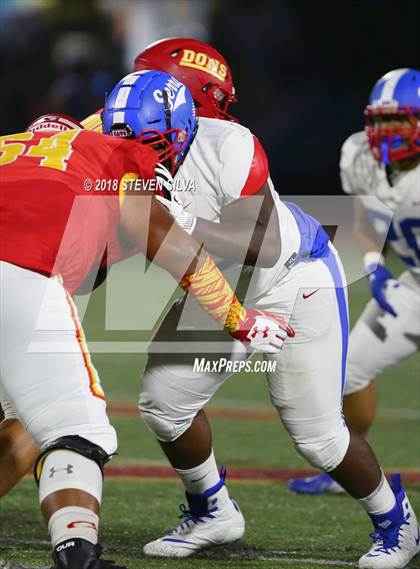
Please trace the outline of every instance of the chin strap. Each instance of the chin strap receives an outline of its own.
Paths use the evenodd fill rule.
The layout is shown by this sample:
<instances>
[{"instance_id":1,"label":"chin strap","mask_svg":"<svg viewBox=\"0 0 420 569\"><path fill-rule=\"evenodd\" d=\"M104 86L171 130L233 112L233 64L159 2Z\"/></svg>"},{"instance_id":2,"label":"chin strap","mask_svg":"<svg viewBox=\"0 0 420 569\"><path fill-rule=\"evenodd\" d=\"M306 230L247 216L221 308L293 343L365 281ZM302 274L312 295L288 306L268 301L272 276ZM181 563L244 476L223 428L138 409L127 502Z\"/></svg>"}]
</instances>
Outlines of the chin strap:
<instances>
[{"instance_id":1,"label":"chin strap","mask_svg":"<svg viewBox=\"0 0 420 569\"><path fill-rule=\"evenodd\" d=\"M164 88L162 93L163 99L165 119L167 130L171 130L172 127L171 122L171 112L170 108L168 94L167 92Z\"/></svg>"}]
</instances>

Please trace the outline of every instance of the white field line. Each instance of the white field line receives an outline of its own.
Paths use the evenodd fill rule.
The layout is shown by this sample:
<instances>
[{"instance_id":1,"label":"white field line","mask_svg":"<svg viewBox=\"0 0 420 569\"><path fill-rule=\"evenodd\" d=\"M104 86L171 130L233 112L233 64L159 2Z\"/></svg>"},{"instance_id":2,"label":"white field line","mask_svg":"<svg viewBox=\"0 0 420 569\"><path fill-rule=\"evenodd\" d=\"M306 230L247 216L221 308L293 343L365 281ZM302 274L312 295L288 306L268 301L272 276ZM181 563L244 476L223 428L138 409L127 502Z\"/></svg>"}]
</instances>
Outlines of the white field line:
<instances>
[{"instance_id":1,"label":"white field line","mask_svg":"<svg viewBox=\"0 0 420 569\"><path fill-rule=\"evenodd\" d=\"M352 567L356 567L358 566L357 562L352 562L340 560L327 559L307 558L297 558L275 557L270 557L263 554L254 558L257 561L268 561L277 563L281 562L293 564L303 564L301 563L318 565L320 567L329 566L342 567L340 566Z\"/></svg>"}]
</instances>

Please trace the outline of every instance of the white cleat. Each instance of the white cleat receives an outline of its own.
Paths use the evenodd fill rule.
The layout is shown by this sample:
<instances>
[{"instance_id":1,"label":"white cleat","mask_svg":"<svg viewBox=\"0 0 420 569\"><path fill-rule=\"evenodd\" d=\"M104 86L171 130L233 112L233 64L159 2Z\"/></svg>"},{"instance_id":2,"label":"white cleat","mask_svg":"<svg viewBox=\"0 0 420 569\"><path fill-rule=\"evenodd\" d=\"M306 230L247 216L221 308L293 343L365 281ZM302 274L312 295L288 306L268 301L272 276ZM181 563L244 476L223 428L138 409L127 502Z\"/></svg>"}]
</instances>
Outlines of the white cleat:
<instances>
[{"instance_id":1,"label":"white cleat","mask_svg":"<svg viewBox=\"0 0 420 569\"><path fill-rule=\"evenodd\" d=\"M397 503L391 512L378 516L371 516L375 530L371 535L373 542L371 549L359 561L359 567L363 569L403 569L420 551L420 529L414 512L402 486L399 474L393 474L391 486L395 495Z\"/></svg>"},{"instance_id":2,"label":"white cleat","mask_svg":"<svg viewBox=\"0 0 420 569\"><path fill-rule=\"evenodd\" d=\"M231 500L224 484L216 493L206 498L207 510L200 514L193 515L184 505L180 505L183 519L182 523L176 528L163 537L146 544L143 549L144 555L152 557L179 558L185 558L205 549L215 546L229 544L239 541L245 532L245 520L235 501ZM191 507L191 495L187 494L187 498Z\"/></svg>"}]
</instances>

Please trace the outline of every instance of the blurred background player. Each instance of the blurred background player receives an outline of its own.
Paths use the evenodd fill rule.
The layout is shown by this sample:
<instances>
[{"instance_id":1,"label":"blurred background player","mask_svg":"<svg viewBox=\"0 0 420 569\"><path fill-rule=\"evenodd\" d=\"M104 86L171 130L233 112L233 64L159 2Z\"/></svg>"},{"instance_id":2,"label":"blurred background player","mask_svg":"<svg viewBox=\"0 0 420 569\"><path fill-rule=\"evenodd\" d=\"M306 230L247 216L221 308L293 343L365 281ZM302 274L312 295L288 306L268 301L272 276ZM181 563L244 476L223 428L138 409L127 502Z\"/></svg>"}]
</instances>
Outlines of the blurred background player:
<instances>
[{"instance_id":1,"label":"blurred background player","mask_svg":"<svg viewBox=\"0 0 420 569\"><path fill-rule=\"evenodd\" d=\"M364 265L369 278L373 299L369 302L353 329L350 338L344 401L344 412L348 426L366 437L375 417L376 399L375 378L386 369L418 351L420 338L420 101L420 74L419 70L403 68L391 71L379 79L372 90L365 112L366 129L350 136L343 145L340 164L342 187L346 193L360 196L356 204L356 225L354 235L364 255ZM327 475L320 475L289 483L290 490L310 494L333 494L345 491ZM396 280L387 268L378 242L382 243L384 232L388 243L408 268ZM374 202L366 196L378 198Z\"/></svg>"},{"instance_id":2,"label":"blurred background player","mask_svg":"<svg viewBox=\"0 0 420 569\"><path fill-rule=\"evenodd\" d=\"M1 393L6 419L19 440L24 427L41 451L36 461L35 476L39 486L39 500L51 537L55 569L104 569L110 566L108 562L99 560L100 550L97 541L104 464L117 449L117 439L106 415L104 394L89 355L72 297L92 271L100 267L106 254L106 265L139 251L170 272L204 309L241 340L263 349L278 350L291 329L279 316L243 308L212 261L189 236L174 223L172 218L145 187L139 192L125 187L125 181L154 179L157 155L151 148L138 142L108 137L81 129L80 124L65 116L48 116L36 121L26 132L0 137L1 198L0 218L3 238L0 242L1 328ZM195 114L191 96L185 96L181 112L188 120L189 132L174 111L174 138L185 142L195 128ZM92 178L111 182L112 193L86 192L86 173ZM10 463L10 453L22 451L16 445L3 448L1 471ZM175 152L178 159L183 155L183 146L171 145L165 149L169 160ZM33 443L21 445L24 450L34 451ZM166 245L160 251L160 244L171 231ZM42 343L39 349L31 350L37 341ZM262 339L261 329L269 330ZM164 110L161 104L160 111L163 121ZM22 426L17 428L17 416Z\"/></svg>"},{"instance_id":3,"label":"blurred background player","mask_svg":"<svg viewBox=\"0 0 420 569\"><path fill-rule=\"evenodd\" d=\"M227 62L212 48L195 40L176 38L158 42L136 58L136 69L166 68L190 86L201 118L196 136L176 175L176 180L194 179L197 193L181 192L178 198L161 199L181 225L215 254L227 259L265 267L256 269L246 296L247 300L287 314L299 332L292 342L287 342L280 357L265 355L277 363L276 372L268 376L271 398L298 450L309 462L333 473L370 513L393 527L382 540L400 549L391 561L401 568L414 554L413 533L418 525L397 476L391 491L370 449L356 433L351 437L341 418L341 384L346 346L347 310L341 275L327 237L318 223L293 205L281 203L269 179L267 161L262 147L248 130L229 120L228 105L234 98L234 90ZM225 472L219 475L212 448L210 427L202 408L230 374L201 374L193 371L194 354L150 354L142 384L140 407L143 417L184 483L189 507L180 526L162 538L145 545L146 555L165 557L186 557L211 545L233 542L243 534L244 522L236 504L230 500L225 484ZM153 133L149 107L141 108L135 117L131 103L122 103L125 84L121 83L108 98L103 117L105 132L112 132L112 115L117 111L124 113L131 129ZM157 342L175 340L183 303L177 303L171 309L154 338ZM412 524L399 542L394 529L406 525L400 509L403 502L410 509ZM247 358L250 354L233 346L232 360ZM193 341L198 332L193 330L180 336L184 342ZM333 356L328 362L322 358L324 342ZM368 553L360 562L362 567L373 567ZM269 245L282 243L280 252ZM248 244L251 236L251 246L244 253L244 243ZM262 198L258 206L251 196ZM249 233L249 226L255 227L254 235ZM200 328L200 319L196 319L196 328ZM299 299L296 294L307 289Z\"/></svg>"}]
</instances>

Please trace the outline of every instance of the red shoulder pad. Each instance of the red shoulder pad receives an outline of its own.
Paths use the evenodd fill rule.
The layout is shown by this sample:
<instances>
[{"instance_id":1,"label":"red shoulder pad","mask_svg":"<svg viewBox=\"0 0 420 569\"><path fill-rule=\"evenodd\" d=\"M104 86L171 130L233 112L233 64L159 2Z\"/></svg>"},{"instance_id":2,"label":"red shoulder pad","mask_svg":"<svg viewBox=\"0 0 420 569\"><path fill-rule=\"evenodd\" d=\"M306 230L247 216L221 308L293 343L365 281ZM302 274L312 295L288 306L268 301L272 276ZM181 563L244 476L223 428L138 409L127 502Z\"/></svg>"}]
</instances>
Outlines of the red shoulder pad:
<instances>
[{"instance_id":1,"label":"red shoulder pad","mask_svg":"<svg viewBox=\"0 0 420 569\"><path fill-rule=\"evenodd\" d=\"M254 153L249 172L248 177L241 192L241 197L246 197L255 194L260 190L267 180L269 176L269 169L267 156L260 142L257 137L253 136L254 142Z\"/></svg>"}]
</instances>

